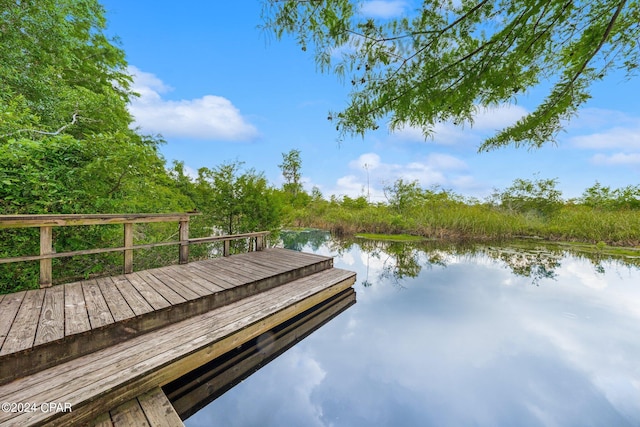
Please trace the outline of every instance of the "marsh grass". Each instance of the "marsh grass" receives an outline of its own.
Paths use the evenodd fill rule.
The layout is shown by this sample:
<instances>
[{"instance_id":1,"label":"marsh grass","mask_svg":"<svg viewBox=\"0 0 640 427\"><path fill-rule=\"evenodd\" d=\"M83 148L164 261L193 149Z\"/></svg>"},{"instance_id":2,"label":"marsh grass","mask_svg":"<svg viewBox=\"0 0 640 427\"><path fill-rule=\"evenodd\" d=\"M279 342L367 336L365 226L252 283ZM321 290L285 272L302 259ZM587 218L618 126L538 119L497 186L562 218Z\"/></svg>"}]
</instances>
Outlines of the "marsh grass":
<instances>
[{"instance_id":1,"label":"marsh grass","mask_svg":"<svg viewBox=\"0 0 640 427\"><path fill-rule=\"evenodd\" d=\"M337 236L352 236L365 233L388 235L402 234L430 239L473 240L501 240L525 237L557 241L580 242L594 244L601 242L614 246L640 247L640 212L631 209L610 211L579 205L564 205L551 215L543 215L536 211L516 212L487 204L474 204L447 201L440 203L427 203L399 212L386 205L371 205L361 208L349 208L337 203L312 204L291 212L286 224L301 227L311 227L329 230Z\"/></svg>"}]
</instances>

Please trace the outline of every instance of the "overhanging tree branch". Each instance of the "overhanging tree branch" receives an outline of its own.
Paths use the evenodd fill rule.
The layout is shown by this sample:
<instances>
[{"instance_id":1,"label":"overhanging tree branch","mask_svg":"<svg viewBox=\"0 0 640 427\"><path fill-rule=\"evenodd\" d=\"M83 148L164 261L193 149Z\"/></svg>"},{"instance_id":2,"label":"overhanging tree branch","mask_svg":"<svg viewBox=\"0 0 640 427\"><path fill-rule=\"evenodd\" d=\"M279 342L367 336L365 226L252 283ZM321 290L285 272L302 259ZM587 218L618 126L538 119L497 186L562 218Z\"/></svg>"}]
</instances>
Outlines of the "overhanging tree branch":
<instances>
[{"instance_id":1,"label":"overhanging tree branch","mask_svg":"<svg viewBox=\"0 0 640 427\"><path fill-rule=\"evenodd\" d=\"M589 97L589 86L617 67L626 69L629 75L636 73L640 65L640 51L636 48L640 37L640 5L637 1L617 0L484 0L460 2L423 1L421 7L394 18L371 18L357 12L358 0L323 0L318 14L316 1L312 6L296 0L262 0L271 6L265 25L277 34L294 33L301 43L315 41L315 53L322 70L342 74L346 70L353 72L350 101L343 111L329 113L329 120L335 120L340 134L364 135L368 130L376 129L380 119L388 119L390 129L405 124L421 127L427 137L437 121L448 120L461 124L472 119L476 108L513 103L533 88L542 88L548 93L526 118L487 139L481 149L528 142L533 148L554 141L566 122ZM350 42L351 50L331 68L333 50ZM314 20L308 19L310 13L314 14Z\"/></svg>"},{"instance_id":2,"label":"overhanging tree branch","mask_svg":"<svg viewBox=\"0 0 640 427\"><path fill-rule=\"evenodd\" d=\"M44 131L40 130L32 129L20 129L13 132L7 133L9 134L0 135L0 138L5 138L16 134L23 133L32 133L41 135L52 136L58 135L64 131L67 128L77 123L79 118L78 112L74 112L72 116L72 120L68 123L64 125L57 130L53 132Z\"/></svg>"}]
</instances>

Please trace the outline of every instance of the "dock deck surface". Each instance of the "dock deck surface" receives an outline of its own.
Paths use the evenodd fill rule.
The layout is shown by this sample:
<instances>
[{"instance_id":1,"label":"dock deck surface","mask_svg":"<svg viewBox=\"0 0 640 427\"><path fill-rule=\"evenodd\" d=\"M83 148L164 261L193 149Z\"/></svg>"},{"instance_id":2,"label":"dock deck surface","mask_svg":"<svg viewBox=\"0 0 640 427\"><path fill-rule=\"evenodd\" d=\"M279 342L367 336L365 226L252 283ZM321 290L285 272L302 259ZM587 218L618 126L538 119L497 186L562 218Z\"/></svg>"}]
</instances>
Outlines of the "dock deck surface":
<instances>
[{"instance_id":1,"label":"dock deck surface","mask_svg":"<svg viewBox=\"0 0 640 427\"><path fill-rule=\"evenodd\" d=\"M332 258L273 247L265 250L136 272L129 274L83 281L0 296L0 384L100 349L105 348L133 337L205 312L305 276L332 268Z\"/></svg>"}]
</instances>

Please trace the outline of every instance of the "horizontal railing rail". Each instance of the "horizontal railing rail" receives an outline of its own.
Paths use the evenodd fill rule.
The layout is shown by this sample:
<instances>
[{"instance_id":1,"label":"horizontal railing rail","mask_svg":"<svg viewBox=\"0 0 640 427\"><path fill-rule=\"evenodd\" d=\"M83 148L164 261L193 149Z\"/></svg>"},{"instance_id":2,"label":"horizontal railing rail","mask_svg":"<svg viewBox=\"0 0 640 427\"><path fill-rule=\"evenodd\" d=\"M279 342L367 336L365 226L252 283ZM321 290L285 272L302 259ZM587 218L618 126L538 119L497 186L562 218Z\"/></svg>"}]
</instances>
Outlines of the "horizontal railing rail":
<instances>
[{"instance_id":1,"label":"horizontal railing rail","mask_svg":"<svg viewBox=\"0 0 640 427\"><path fill-rule=\"evenodd\" d=\"M48 287L52 285L52 259L75 256L117 252L123 252L124 258L124 274L133 273L133 250L175 245L179 245L179 264L185 264L189 262L189 245L223 241L223 256L230 256L230 241L250 238L249 250L259 251L265 248L266 237L270 232L266 231L195 238L189 238L189 221L191 216L200 215L199 213L170 213L168 214L80 214L56 215L0 215L0 229L10 229L34 227L40 227L40 254L14 257L0 258L0 264L4 264L31 261L40 261L40 287ZM99 225L112 225L115 224L124 224L124 245L120 247L87 249L57 253L53 251L53 227ZM140 223L157 223L160 222L179 222L179 240L173 241L133 245L133 224Z\"/></svg>"}]
</instances>

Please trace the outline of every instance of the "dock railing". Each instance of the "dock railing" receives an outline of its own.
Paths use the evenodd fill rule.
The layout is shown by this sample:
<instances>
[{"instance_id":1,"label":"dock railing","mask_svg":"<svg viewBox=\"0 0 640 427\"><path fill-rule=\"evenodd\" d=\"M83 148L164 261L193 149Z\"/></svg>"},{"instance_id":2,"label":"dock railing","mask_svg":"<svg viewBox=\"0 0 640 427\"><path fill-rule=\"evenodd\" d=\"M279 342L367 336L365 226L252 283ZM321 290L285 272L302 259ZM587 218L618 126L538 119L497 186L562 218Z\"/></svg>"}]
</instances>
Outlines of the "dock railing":
<instances>
[{"instance_id":1,"label":"dock railing","mask_svg":"<svg viewBox=\"0 0 640 427\"><path fill-rule=\"evenodd\" d=\"M113 252L123 252L124 260L124 274L133 273L133 258L134 250L173 245L179 245L179 264L185 264L189 262L189 246L193 244L208 243L219 241L223 241L223 256L230 256L230 240L250 239L249 250L259 251L264 249L269 231L263 231L230 235L225 235L194 238L189 238L189 221L191 216L200 215L199 213L170 213L166 214L91 214L33 215L0 215L0 229L10 229L34 227L40 227L40 255L34 255L4 258L0 258L0 264L40 260L40 275L39 282L41 288L52 286L52 259L57 258ZM53 227L100 225L112 225L115 224L124 224L124 241L123 246L110 248L98 248L57 253L53 251ZM177 222L179 226L179 240L135 245L133 241L133 224L140 223L157 223L160 222Z\"/></svg>"}]
</instances>

